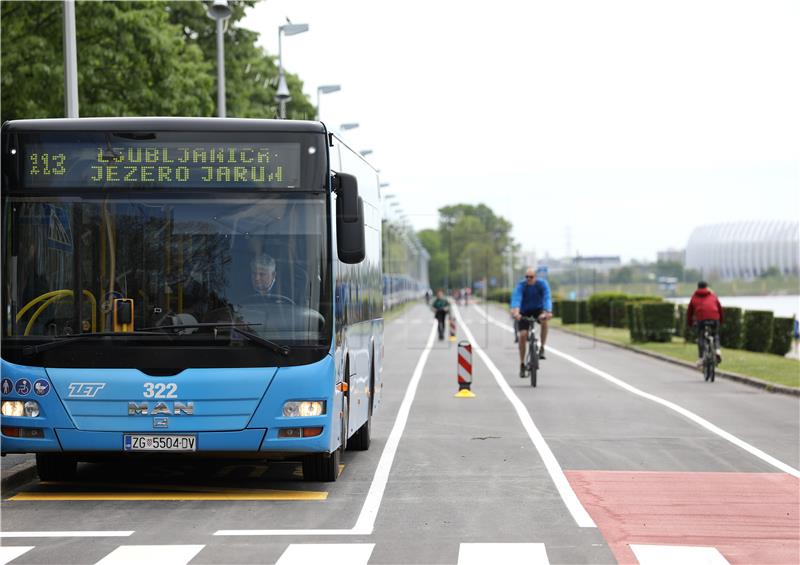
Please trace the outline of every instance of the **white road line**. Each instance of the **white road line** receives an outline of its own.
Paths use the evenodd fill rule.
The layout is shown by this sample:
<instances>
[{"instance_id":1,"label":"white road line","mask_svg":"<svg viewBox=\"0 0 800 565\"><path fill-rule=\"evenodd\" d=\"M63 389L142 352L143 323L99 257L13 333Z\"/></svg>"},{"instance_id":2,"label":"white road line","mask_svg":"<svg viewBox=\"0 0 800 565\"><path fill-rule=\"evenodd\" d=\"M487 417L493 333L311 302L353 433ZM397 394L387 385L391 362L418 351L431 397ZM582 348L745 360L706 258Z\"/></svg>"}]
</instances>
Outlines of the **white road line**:
<instances>
[{"instance_id":1,"label":"white road line","mask_svg":"<svg viewBox=\"0 0 800 565\"><path fill-rule=\"evenodd\" d=\"M550 565L544 543L461 543L459 547L458 565L484 565L490 563L523 563L527 565Z\"/></svg>"},{"instance_id":2,"label":"white road line","mask_svg":"<svg viewBox=\"0 0 800 565\"><path fill-rule=\"evenodd\" d=\"M38 538L61 537L126 537L132 535L135 531L19 531L15 532L0 532L0 538Z\"/></svg>"},{"instance_id":3,"label":"white road line","mask_svg":"<svg viewBox=\"0 0 800 565\"><path fill-rule=\"evenodd\" d=\"M661 397L645 392L623 381L572 356L555 349L548 345L546 350L590 372L599 376L631 393L659 404L678 413L709 431L719 436L756 457L782 471L800 479L800 471L788 465L713 424L695 413ZM507 324L503 324L480 310L476 309L490 322L510 332L514 331Z\"/></svg>"},{"instance_id":4,"label":"white road line","mask_svg":"<svg viewBox=\"0 0 800 565\"><path fill-rule=\"evenodd\" d=\"M123 545L118 547L94 565L139 565L143 563L150 563L162 565L185 565L195 557L205 546L201 545Z\"/></svg>"},{"instance_id":5,"label":"white road line","mask_svg":"<svg viewBox=\"0 0 800 565\"><path fill-rule=\"evenodd\" d=\"M0 565L4 565L15 559L20 556L34 548L36 546L17 546L15 547L9 546L5 547L0 547Z\"/></svg>"},{"instance_id":6,"label":"white road line","mask_svg":"<svg viewBox=\"0 0 800 565\"><path fill-rule=\"evenodd\" d=\"M354 543L352 544L290 544L276 563L276 565L306 565L312 563L324 563L328 565L367 565L375 544L367 543Z\"/></svg>"},{"instance_id":7,"label":"white road line","mask_svg":"<svg viewBox=\"0 0 800 565\"><path fill-rule=\"evenodd\" d=\"M548 445L533 421L525 406L519 398L512 390L501 373L477 342L464 321L457 306L453 304L453 310L460 325L474 349L485 363L494 377L498 385L511 403L542 460L562 500L578 526L584 528L590 528L597 527L591 517L582 505L565 476L562 469Z\"/></svg>"},{"instance_id":8,"label":"white road line","mask_svg":"<svg viewBox=\"0 0 800 565\"><path fill-rule=\"evenodd\" d=\"M647 545L639 544L629 544L640 565L672 565L676 563L683 565L729 565L729 563L715 547L686 546Z\"/></svg>"},{"instance_id":9,"label":"white road line","mask_svg":"<svg viewBox=\"0 0 800 565\"><path fill-rule=\"evenodd\" d=\"M373 532L374 526L396 452L405 427L407 422L412 403L427 360L432 349L436 333L436 323L432 323L429 337L413 373L397 415L396 419L378 463L371 485L355 526L351 529L321 530L220 530L215 532L214 536L275 536L282 535L305 536L332 535L369 535Z\"/></svg>"}]
</instances>

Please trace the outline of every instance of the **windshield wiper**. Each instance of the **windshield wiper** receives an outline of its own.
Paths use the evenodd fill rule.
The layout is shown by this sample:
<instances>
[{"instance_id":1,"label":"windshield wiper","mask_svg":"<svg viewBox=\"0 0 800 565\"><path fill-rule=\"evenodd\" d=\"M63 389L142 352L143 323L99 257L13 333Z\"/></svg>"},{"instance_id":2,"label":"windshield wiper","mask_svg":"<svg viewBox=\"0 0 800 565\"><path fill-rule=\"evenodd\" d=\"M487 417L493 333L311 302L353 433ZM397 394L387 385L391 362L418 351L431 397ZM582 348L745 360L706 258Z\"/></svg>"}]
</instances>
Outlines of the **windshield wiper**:
<instances>
[{"instance_id":1,"label":"windshield wiper","mask_svg":"<svg viewBox=\"0 0 800 565\"><path fill-rule=\"evenodd\" d=\"M229 328L251 341L264 346L276 353L285 356L290 355L290 347L278 344L249 331L242 329L242 327L249 327L263 325L259 323L195 323L193 324L184 324L157 326L142 328L142 331L200 328L211 328L216 329L225 328Z\"/></svg>"},{"instance_id":2,"label":"windshield wiper","mask_svg":"<svg viewBox=\"0 0 800 565\"><path fill-rule=\"evenodd\" d=\"M52 349L71 344L76 342L85 341L97 338L114 337L129 337L139 335L160 335L159 333L146 331L138 331L134 332L101 332L85 333L72 336L64 336L53 338L53 340L45 343L31 346L24 346L22 351L23 355L28 356Z\"/></svg>"}]
</instances>

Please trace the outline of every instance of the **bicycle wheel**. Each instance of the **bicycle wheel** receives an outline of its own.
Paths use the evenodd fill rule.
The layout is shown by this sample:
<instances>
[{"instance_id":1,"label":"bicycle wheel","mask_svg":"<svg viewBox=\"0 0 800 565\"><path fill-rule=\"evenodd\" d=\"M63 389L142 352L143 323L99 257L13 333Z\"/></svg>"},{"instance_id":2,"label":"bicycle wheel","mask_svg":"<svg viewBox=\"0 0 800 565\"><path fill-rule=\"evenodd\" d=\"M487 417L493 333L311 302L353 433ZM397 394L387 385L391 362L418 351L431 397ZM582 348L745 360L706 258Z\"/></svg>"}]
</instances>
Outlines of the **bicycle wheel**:
<instances>
[{"instance_id":1,"label":"bicycle wheel","mask_svg":"<svg viewBox=\"0 0 800 565\"><path fill-rule=\"evenodd\" d=\"M539 350L538 341L534 339L530 344L528 356L528 368L531 380L531 386L536 388L537 382L537 376L539 364Z\"/></svg>"}]
</instances>

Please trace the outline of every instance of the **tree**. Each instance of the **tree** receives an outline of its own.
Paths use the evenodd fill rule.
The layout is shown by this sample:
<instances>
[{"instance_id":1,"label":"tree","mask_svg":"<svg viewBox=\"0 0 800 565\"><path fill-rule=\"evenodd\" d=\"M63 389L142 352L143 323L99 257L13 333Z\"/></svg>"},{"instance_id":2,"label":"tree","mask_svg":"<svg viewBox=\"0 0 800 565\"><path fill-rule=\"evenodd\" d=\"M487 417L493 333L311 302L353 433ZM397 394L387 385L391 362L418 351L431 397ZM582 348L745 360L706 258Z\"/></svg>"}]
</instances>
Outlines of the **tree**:
<instances>
[{"instance_id":1,"label":"tree","mask_svg":"<svg viewBox=\"0 0 800 565\"><path fill-rule=\"evenodd\" d=\"M511 223L501 216L496 216L490 208L482 204L476 206L467 204L459 204L440 208L439 230L425 230L419 234L420 239L431 257L429 265L429 275L432 287L456 287L486 278L500 277L508 251L516 247L510 234L512 227Z\"/></svg>"},{"instance_id":2,"label":"tree","mask_svg":"<svg viewBox=\"0 0 800 565\"><path fill-rule=\"evenodd\" d=\"M80 116L216 116L216 57L215 22L207 16L205 4L198 2L147 1L76 2L76 31ZM62 117L64 113L63 30L62 1L22 2L1 1L0 6L2 65L0 84L2 91L2 121L24 118ZM254 0L231 2L233 13L227 24L225 40L227 114L239 117L275 117L274 97L277 69L273 58L256 45L258 33L236 26ZM302 81L288 73L287 78L292 98L287 111L291 118L313 117L314 107L302 92Z\"/></svg>"}]
</instances>

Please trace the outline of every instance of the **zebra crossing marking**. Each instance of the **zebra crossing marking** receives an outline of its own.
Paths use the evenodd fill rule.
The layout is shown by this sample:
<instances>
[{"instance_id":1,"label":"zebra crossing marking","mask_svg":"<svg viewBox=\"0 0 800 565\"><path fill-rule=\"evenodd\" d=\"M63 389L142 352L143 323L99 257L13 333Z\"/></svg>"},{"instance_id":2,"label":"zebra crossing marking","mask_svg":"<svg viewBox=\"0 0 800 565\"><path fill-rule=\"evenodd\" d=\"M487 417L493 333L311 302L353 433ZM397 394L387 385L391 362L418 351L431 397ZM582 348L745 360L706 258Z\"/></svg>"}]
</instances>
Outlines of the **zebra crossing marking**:
<instances>
[{"instance_id":1,"label":"zebra crossing marking","mask_svg":"<svg viewBox=\"0 0 800 565\"><path fill-rule=\"evenodd\" d=\"M706 546L681 546L638 544L628 544L641 565L671 565L678 562L684 565L730 565L716 547Z\"/></svg>"},{"instance_id":2,"label":"zebra crossing marking","mask_svg":"<svg viewBox=\"0 0 800 565\"><path fill-rule=\"evenodd\" d=\"M206 545L123 545L118 547L99 561L95 565L139 565L143 563L154 563L174 565L187 565Z\"/></svg>"},{"instance_id":3,"label":"zebra crossing marking","mask_svg":"<svg viewBox=\"0 0 800 565\"><path fill-rule=\"evenodd\" d=\"M487 563L524 563L528 565L549 565L549 561L544 543L461 543L459 546L458 565L483 565Z\"/></svg>"},{"instance_id":4,"label":"zebra crossing marking","mask_svg":"<svg viewBox=\"0 0 800 565\"><path fill-rule=\"evenodd\" d=\"M341 544L290 544L278 560L275 565L306 565L310 563L325 563L329 565L367 565L375 545L374 543L343 543Z\"/></svg>"},{"instance_id":5,"label":"zebra crossing marking","mask_svg":"<svg viewBox=\"0 0 800 565\"><path fill-rule=\"evenodd\" d=\"M5 546L0 548L0 565L4 565L33 549L36 546L19 546L13 547Z\"/></svg>"}]
</instances>

